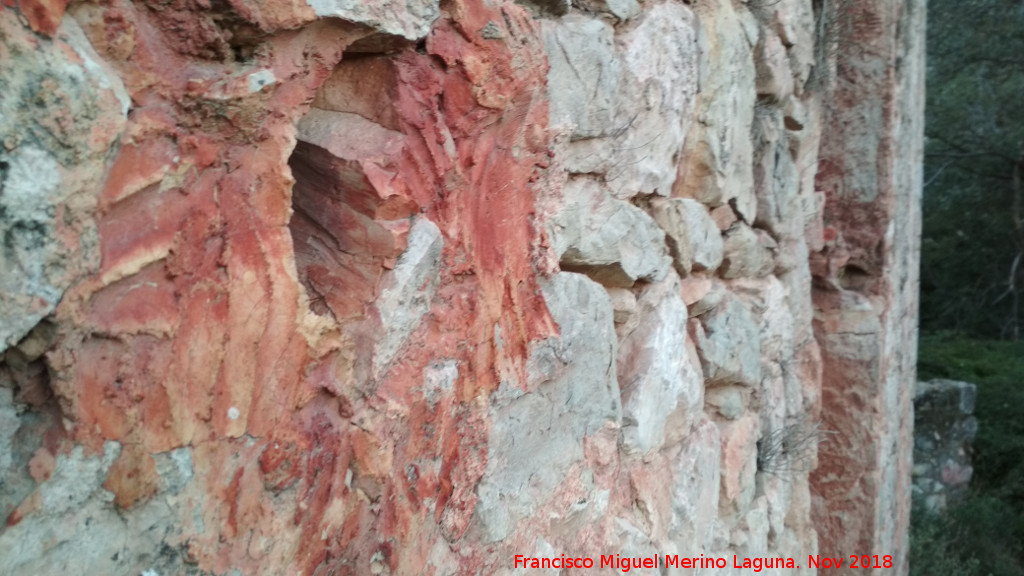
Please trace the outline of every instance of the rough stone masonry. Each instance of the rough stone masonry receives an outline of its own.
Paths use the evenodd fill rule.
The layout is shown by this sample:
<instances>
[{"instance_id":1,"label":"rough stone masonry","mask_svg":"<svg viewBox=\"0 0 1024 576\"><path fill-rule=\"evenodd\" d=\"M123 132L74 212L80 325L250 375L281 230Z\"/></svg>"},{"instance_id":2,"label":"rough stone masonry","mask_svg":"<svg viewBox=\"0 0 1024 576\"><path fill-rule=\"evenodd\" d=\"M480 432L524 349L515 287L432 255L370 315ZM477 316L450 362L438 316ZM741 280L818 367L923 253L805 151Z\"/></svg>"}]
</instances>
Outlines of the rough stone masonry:
<instances>
[{"instance_id":1,"label":"rough stone masonry","mask_svg":"<svg viewBox=\"0 0 1024 576\"><path fill-rule=\"evenodd\" d=\"M619 574L636 558L640 574L867 574L906 574L923 99L923 0L163 0L3 0L0 9L0 509L0 573L49 575L434 575ZM889 565L851 566L851 556L871 555ZM515 557L549 560L539 569Z\"/></svg>"}]
</instances>

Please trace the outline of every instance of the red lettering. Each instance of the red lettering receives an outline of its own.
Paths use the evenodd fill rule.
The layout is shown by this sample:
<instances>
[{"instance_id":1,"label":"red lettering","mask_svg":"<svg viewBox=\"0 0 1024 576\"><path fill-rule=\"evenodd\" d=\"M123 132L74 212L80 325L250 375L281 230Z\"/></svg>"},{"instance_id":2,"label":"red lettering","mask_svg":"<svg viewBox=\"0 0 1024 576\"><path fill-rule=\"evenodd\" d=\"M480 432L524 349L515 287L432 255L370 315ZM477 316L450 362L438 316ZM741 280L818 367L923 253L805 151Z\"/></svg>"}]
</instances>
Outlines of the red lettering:
<instances>
[{"instance_id":1,"label":"red lettering","mask_svg":"<svg viewBox=\"0 0 1024 576\"><path fill-rule=\"evenodd\" d=\"M818 555L809 555L809 564L815 568L841 568L845 559L841 557L839 558L830 558L828 557L822 558Z\"/></svg>"}]
</instances>

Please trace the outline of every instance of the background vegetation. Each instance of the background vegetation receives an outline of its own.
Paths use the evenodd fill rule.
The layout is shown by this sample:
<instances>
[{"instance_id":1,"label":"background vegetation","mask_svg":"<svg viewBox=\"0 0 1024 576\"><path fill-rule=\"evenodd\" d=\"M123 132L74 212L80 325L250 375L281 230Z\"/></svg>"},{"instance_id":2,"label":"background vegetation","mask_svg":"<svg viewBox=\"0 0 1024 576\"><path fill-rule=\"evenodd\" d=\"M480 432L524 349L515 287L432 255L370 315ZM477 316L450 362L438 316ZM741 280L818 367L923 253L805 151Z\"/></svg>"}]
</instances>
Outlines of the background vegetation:
<instances>
[{"instance_id":1,"label":"background vegetation","mask_svg":"<svg viewBox=\"0 0 1024 576\"><path fill-rule=\"evenodd\" d=\"M924 230L922 249L922 329L929 330L948 329L988 338L1019 338L1024 292L1024 264L1020 261L1024 248L1024 236L1019 179L1024 148L1024 3L1020 0L933 0L929 1Z\"/></svg>"},{"instance_id":2,"label":"background vegetation","mask_svg":"<svg viewBox=\"0 0 1024 576\"><path fill-rule=\"evenodd\" d=\"M916 504L912 519L911 575L920 576L1024 576L1024 344L1021 324L1024 319L1024 213L1021 184L1024 161L1024 0L929 0L928 81L921 298L920 380L942 377L973 382L979 387L976 414L980 425L973 456L975 473L968 499L942 514L929 514Z\"/></svg>"},{"instance_id":3,"label":"background vegetation","mask_svg":"<svg viewBox=\"0 0 1024 576\"><path fill-rule=\"evenodd\" d=\"M974 447L973 462L975 473L968 498L942 515L929 514L916 502L912 516L911 574L917 576L1024 576L1024 419L1021 412L1024 407L1024 341L1005 341L983 340L947 332L921 336L918 379L946 378L971 382L979 387L975 415L980 424Z\"/></svg>"}]
</instances>

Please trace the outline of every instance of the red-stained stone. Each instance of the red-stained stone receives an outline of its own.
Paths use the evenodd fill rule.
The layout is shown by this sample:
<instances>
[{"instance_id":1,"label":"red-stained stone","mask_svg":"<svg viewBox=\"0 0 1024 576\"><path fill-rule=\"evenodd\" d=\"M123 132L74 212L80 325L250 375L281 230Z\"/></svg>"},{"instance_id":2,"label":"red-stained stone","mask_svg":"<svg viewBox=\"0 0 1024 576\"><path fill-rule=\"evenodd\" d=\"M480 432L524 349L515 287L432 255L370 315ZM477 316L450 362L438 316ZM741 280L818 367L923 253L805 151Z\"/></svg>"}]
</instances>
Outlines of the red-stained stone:
<instances>
[{"instance_id":1,"label":"red-stained stone","mask_svg":"<svg viewBox=\"0 0 1024 576\"><path fill-rule=\"evenodd\" d=\"M141 144L131 144L122 147L115 163L108 174L104 189L100 196L101 208L108 206L161 181L173 166L175 156L178 152L176 144L168 138L145 139Z\"/></svg>"},{"instance_id":2,"label":"red-stained stone","mask_svg":"<svg viewBox=\"0 0 1024 576\"><path fill-rule=\"evenodd\" d=\"M847 19L865 24L851 29L844 41L860 48L838 53L836 90L823 137L815 187L825 192L823 249L810 260L814 276L815 334L820 345L822 373L821 411L824 428L834 433L820 447L819 467L811 475L815 522L819 527L819 549L824 556L857 549L859 554L893 554L896 574L907 572L912 436L912 385L915 380L918 244L920 229L920 165L923 146L924 66L900 66L899 62L920 62L924 52L924 5L916 0L899 7L873 0L851 4ZM822 570L822 574L854 574L855 568Z\"/></svg>"},{"instance_id":3,"label":"red-stained stone","mask_svg":"<svg viewBox=\"0 0 1024 576\"><path fill-rule=\"evenodd\" d=\"M114 501L120 508L126 508L155 494L158 488L159 478L157 474L154 459L144 448L136 444L127 444L111 468L104 484L104 488L114 494Z\"/></svg>"},{"instance_id":4,"label":"red-stained stone","mask_svg":"<svg viewBox=\"0 0 1024 576\"><path fill-rule=\"evenodd\" d=\"M36 482L44 482L50 478L56 466L56 459L53 453L46 448L39 448L29 462L29 473Z\"/></svg>"},{"instance_id":5,"label":"red-stained stone","mask_svg":"<svg viewBox=\"0 0 1024 576\"><path fill-rule=\"evenodd\" d=\"M30 28L36 32L50 36L54 36L60 24L70 0L17 0L17 6L28 21Z\"/></svg>"},{"instance_id":6,"label":"red-stained stone","mask_svg":"<svg viewBox=\"0 0 1024 576\"><path fill-rule=\"evenodd\" d=\"M536 26L518 6L458 2L434 28L421 55L411 46L394 55L355 59L335 69L345 45L368 32L345 24L317 23L298 31L271 33L309 20L308 8L268 2L235 6L242 18L257 23L267 47L247 70L269 69L278 81L250 95L246 76L231 64L212 21L183 1L158 11L114 0L101 9L84 7L76 13L99 50L122 75L134 102L128 132L100 198L101 271L72 289L58 312L62 325L54 383L78 441L97 451L106 439L129 445L107 475L107 485L121 507L135 506L156 490L151 453L192 445L195 480L209 498L201 513L207 532L185 536L189 557L205 570L279 574L286 567L311 574L350 562L365 566L377 552L394 574L420 564L437 537L456 541L465 533L475 505L475 486L486 466L486 394L509 373L522 377L528 342L555 332L533 279L538 233L532 224L535 174L547 164L546 103L539 95L546 69ZM372 308L382 279L405 247L410 215L419 211L437 223L445 239L443 272L433 307L385 379L369 383L365 365L381 327ZM296 122L312 102L323 110L359 113L402 137L398 146L385 145L369 160L331 156L331 146L292 145ZM458 362L460 377L452 390L428 400L421 391L423 368L439 357ZM507 42L484 40L478 31L489 22L515 24ZM302 309L298 279L306 286L311 312ZM276 535L268 549L256 535Z\"/></svg>"},{"instance_id":7,"label":"red-stained stone","mask_svg":"<svg viewBox=\"0 0 1024 576\"><path fill-rule=\"evenodd\" d=\"M47 358L62 412L29 467L37 480L46 478L73 439L95 455L112 439L123 448L104 480L117 505L130 511L161 490L153 454L183 448L192 457L191 483L173 498L169 545L202 572L260 574L428 573L439 556L465 575L507 567L510 553L534 551L541 534L565 553L622 550L628 524L663 542L671 531L673 473L667 451L636 458L620 453L618 425L609 424L582 439L585 458L503 543L481 547L473 530L478 485L487 468L492 396L501 384L529 389L526 366L531 344L558 334L537 285L537 276L555 269L535 203L554 187L546 94L547 66L537 21L511 1L448 0L426 39L418 45L336 20L318 20L303 0L143 3L103 0L70 9L101 55L123 80L131 97L130 119L98 197L100 268L69 289L56 312L60 333ZM375 305L408 244L412 219L431 219L444 238L440 273L427 310L383 374L374 374L375 345L389 329ZM722 424L721 477L727 504L753 494L752 454L760 429L757 414L748 411L740 421ZM835 272L847 240L852 261L867 255L879 223L865 216L828 238L832 250L811 268L821 276ZM808 408L815 409L821 361L813 343L800 349L797 368ZM855 378L873 367L826 356L826 378ZM828 316L846 304L822 295L820 326L832 334L852 319ZM606 513L593 517L571 513L589 496L585 483L605 493ZM689 306L707 297L711 277L684 281L682 292ZM826 395L825 405L870 410L870 397ZM432 389L427 375L440 363L458 369L454 380ZM734 210L725 204L712 213L722 230L736 223ZM17 523L40 506L36 496L28 498L7 521ZM58 12L48 4L33 4L44 13L33 26ZM850 447L852 456L874 458L870 447ZM73 119L55 116L45 125L58 130ZM323 122L316 139L300 122ZM693 343L686 343L692 364L698 360Z\"/></svg>"}]
</instances>

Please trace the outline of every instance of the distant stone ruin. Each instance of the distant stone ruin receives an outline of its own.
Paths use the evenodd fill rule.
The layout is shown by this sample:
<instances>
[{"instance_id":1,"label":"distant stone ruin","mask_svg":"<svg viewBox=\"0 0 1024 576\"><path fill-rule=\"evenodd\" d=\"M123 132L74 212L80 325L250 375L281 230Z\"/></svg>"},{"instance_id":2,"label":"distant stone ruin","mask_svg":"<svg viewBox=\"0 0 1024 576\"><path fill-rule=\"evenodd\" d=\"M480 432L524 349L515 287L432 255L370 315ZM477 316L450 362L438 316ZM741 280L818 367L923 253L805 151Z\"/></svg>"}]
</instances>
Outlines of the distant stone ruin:
<instances>
[{"instance_id":1,"label":"distant stone ruin","mask_svg":"<svg viewBox=\"0 0 1024 576\"><path fill-rule=\"evenodd\" d=\"M913 493L929 510L938 511L964 497L973 474L971 462L972 444L978 429L978 424L973 415L977 391L975 385L970 383L940 379L918 383L914 398L915 422L913 482Z\"/></svg>"}]
</instances>

